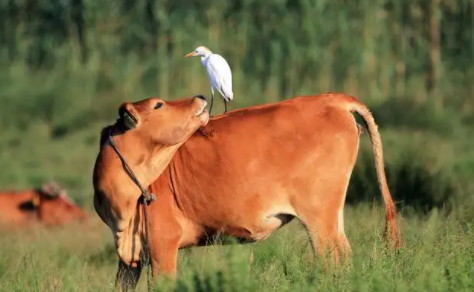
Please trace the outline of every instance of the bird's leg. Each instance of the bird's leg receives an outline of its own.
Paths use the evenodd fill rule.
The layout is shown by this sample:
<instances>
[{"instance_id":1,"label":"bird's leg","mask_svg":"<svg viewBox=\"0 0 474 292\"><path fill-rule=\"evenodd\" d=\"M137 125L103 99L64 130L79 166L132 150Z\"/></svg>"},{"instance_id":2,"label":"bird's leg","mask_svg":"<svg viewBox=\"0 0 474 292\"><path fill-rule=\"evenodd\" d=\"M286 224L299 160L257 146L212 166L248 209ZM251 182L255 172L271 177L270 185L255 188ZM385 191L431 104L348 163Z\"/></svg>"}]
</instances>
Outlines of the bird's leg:
<instances>
[{"instance_id":1,"label":"bird's leg","mask_svg":"<svg viewBox=\"0 0 474 292\"><path fill-rule=\"evenodd\" d=\"M213 104L214 96L214 91L212 88L211 93L211 101L209 111L209 115L212 117L211 113Z\"/></svg>"},{"instance_id":2,"label":"bird's leg","mask_svg":"<svg viewBox=\"0 0 474 292\"><path fill-rule=\"evenodd\" d=\"M224 104L225 108L224 115L227 111L227 102L224 98Z\"/></svg>"}]
</instances>

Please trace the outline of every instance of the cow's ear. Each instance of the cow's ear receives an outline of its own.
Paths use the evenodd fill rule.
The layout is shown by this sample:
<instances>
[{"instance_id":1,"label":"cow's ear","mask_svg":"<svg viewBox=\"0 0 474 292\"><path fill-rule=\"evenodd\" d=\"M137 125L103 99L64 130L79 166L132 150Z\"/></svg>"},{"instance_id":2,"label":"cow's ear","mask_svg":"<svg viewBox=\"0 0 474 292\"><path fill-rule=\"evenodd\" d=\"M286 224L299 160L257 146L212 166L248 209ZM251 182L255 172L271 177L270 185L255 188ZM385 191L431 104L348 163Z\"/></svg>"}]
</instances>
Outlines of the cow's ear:
<instances>
[{"instance_id":1,"label":"cow's ear","mask_svg":"<svg viewBox=\"0 0 474 292\"><path fill-rule=\"evenodd\" d=\"M119 117L118 124L119 124L124 127L125 130L129 130L134 129L137 125L139 121L138 114L133 104L129 103L123 103L119 108Z\"/></svg>"}]
</instances>

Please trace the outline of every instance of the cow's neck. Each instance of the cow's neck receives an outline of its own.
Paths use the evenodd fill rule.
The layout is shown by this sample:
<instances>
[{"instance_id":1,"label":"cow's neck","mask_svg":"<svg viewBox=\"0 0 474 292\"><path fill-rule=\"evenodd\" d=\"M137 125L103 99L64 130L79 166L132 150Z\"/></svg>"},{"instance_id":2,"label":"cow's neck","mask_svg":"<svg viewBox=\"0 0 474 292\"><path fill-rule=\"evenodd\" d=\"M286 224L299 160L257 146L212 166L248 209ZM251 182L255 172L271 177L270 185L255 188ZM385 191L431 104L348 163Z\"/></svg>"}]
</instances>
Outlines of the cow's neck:
<instances>
[{"instance_id":1,"label":"cow's neck","mask_svg":"<svg viewBox=\"0 0 474 292\"><path fill-rule=\"evenodd\" d=\"M133 132L126 132L125 134L113 136L113 139L118 149L135 176L143 187L147 188L165 169L180 145L180 144L171 146L157 145L150 142L144 141ZM134 185L136 185L129 176L124 167L115 150L109 144L105 149L111 155L115 156L117 159L112 159L113 163L108 168L119 170L119 175L123 183L123 176L127 176L126 182L127 181Z\"/></svg>"},{"instance_id":2,"label":"cow's neck","mask_svg":"<svg viewBox=\"0 0 474 292\"><path fill-rule=\"evenodd\" d=\"M190 184L192 184L192 188L196 191L198 186L191 182L196 179L198 180L203 177L207 177L206 173L209 173L209 166L219 162L212 156L207 156L208 152L212 146L211 142L206 142L207 146L205 151L199 152L195 152L196 149L203 150L206 148L202 147L196 147L204 145L196 145L196 138L198 134L194 134L176 151L166 170L169 175L163 175L165 180L168 180L167 183L172 189L173 194L177 197L186 197L190 194L182 193L183 190L187 189ZM209 160L205 158L211 158Z\"/></svg>"}]
</instances>

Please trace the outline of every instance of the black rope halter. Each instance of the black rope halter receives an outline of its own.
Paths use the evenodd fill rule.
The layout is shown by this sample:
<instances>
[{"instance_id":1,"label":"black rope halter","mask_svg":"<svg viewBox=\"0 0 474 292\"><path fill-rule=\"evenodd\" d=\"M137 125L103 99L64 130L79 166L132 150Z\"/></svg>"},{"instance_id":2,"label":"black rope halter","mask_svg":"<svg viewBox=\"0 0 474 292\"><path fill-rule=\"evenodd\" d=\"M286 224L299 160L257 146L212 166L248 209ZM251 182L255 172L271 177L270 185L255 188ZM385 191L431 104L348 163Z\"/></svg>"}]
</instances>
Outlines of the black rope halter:
<instances>
[{"instance_id":1,"label":"black rope halter","mask_svg":"<svg viewBox=\"0 0 474 292\"><path fill-rule=\"evenodd\" d=\"M147 202L156 200L156 195L152 193L147 189L143 188L142 184L139 181L125 160L125 159L121 153L118 149L113 139L112 135L112 131L114 127L109 128L109 140L110 144L119 157L123 164L124 169L132 180L139 188L141 192L141 196L143 207L145 226L145 245L143 249L144 261L144 266L148 266L148 276L147 281L148 287L148 291L151 291L151 274L150 263L149 240L148 224L147 207Z\"/></svg>"}]
</instances>

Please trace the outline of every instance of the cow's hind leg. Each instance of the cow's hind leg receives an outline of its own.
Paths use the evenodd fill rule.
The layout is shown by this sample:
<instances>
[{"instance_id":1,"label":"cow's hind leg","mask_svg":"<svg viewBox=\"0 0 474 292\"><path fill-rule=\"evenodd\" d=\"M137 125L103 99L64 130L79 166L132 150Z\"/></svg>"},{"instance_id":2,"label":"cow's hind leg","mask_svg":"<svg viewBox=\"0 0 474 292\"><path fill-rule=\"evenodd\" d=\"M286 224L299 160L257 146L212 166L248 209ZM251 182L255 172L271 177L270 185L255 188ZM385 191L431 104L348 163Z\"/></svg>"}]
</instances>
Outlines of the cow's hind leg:
<instances>
[{"instance_id":1,"label":"cow's hind leg","mask_svg":"<svg viewBox=\"0 0 474 292\"><path fill-rule=\"evenodd\" d=\"M346 236L344 228L344 204L341 204L343 205L339 208L338 215L338 245L340 253L345 257L351 256L352 254L352 250L349 242Z\"/></svg>"},{"instance_id":2,"label":"cow's hind leg","mask_svg":"<svg viewBox=\"0 0 474 292\"><path fill-rule=\"evenodd\" d=\"M314 252L320 256L322 256L326 264L328 259L336 263L339 263L340 256L338 246L337 223L337 219L333 219L336 217L328 212L323 215L322 213L318 212L320 214L302 216L302 221L308 231Z\"/></svg>"},{"instance_id":3,"label":"cow's hind leg","mask_svg":"<svg viewBox=\"0 0 474 292\"><path fill-rule=\"evenodd\" d=\"M122 292L129 291L134 291L136 287L139 280L142 268L139 262L135 267L127 265L121 260L119 260L118 269L115 282L115 287L121 290L117 290Z\"/></svg>"},{"instance_id":4,"label":"cow's hind leg","mask_svg":"<svg viewBox=\"0 0 474 292\"><path fill-rule=\"evenodd\" d=\"M322 256L325 263L331 262L337 264L339 263L341 258L351 254L351 248L344 232L343 211L345 195L345 189L342 195L341 192L332 192L333 195L329 194L326 198L331 198L326 201L315 204L303 204L296 208L299 218L305 226L309 234L314 252Z\"/></svg>"}]
</instances>

